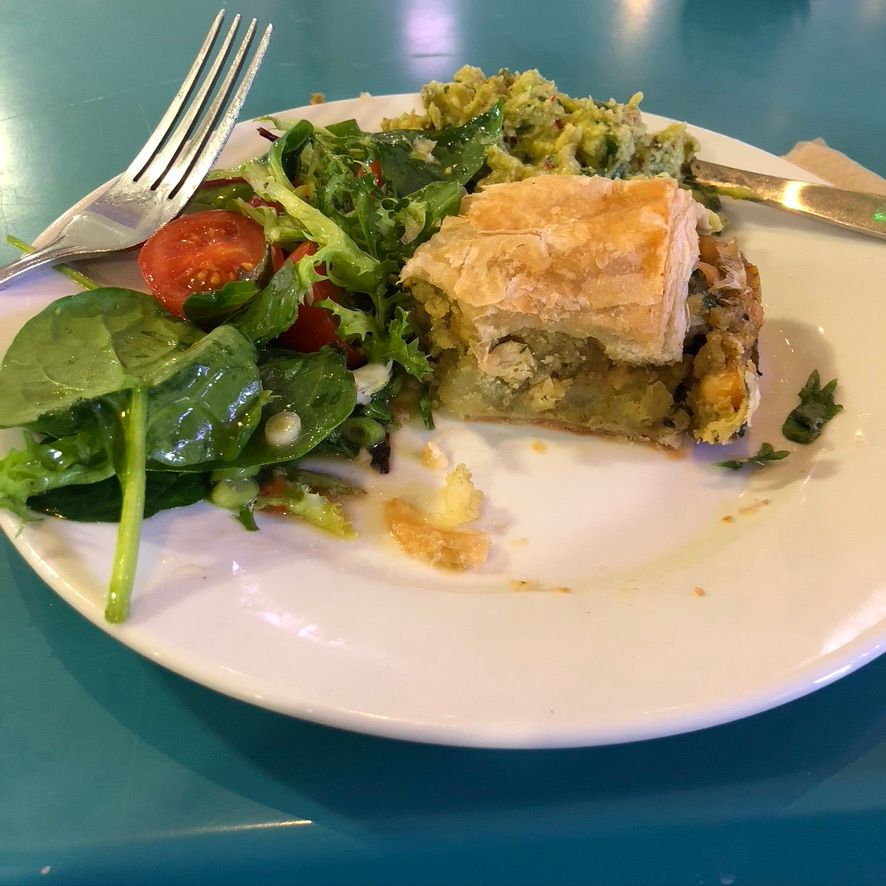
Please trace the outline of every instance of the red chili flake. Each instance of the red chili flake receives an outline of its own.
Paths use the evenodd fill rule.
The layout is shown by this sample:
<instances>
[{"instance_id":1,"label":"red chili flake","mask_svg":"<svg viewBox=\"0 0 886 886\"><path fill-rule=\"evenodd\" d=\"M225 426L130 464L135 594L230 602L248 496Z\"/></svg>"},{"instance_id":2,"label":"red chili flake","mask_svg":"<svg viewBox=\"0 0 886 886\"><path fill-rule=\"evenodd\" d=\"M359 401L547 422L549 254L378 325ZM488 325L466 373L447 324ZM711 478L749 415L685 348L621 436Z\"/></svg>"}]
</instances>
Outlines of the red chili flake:
<instances>
[{"instance_id":1,"label":"red chili flake","mask_svg":"<svg viewBox=\"0 0 886 886\"><path fill-rule=\"evenodd\" d=\"M554 119L554 127L559 130L561 130L564 128L564 124L562 120L558 119Z\"/></svg>"}]
</instances>

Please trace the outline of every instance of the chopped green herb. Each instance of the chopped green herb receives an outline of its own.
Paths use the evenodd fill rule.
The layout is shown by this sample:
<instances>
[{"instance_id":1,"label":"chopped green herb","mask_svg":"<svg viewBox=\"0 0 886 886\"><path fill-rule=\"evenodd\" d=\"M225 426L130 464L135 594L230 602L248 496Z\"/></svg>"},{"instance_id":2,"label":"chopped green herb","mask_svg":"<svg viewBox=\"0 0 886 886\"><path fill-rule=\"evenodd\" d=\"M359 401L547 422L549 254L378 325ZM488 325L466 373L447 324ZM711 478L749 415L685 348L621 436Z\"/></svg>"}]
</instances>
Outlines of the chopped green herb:
<instances>
[{"instance_id":1,"label":"chopped green herb","mask_svg":"<svg viewBox=\"0 0 886 886\"><path fill-rule=\"evenodd\" d=\"M842 410L843 406L834 402L834 393L838 379L834 379L821 388L819 372L814 369L799 392L800 404L791 411L783 425L782 432L787 439L802 444L808 444L814 441L821 433L823 426Z\"/></svg>"},{"instance_id":2,"label":"chopped green herb","mask_svg":"<svg viewBox=\"0 0 886 886\"><path fill-rule=\"evenodd\" d=\"M737 471L747 465L751 464L759 466L765 466L774 461L778 461L785 458L789 455L789 451L785 450L775 450L773 446L768 442L764 442L756 454L744 459L733 459L717 463L715 465Z\"/></svg>"},{"instance_id":3,"label":"chopped green herb","mask_svg":"<svg viewBox=\"0 0 886 886\"><path fill-rule=\"evenodd\" d=\"M254 513L254 504L250 503L240 508L236 515L236 519L242 524L247 531L256 532L260 530L255 520Z\"/></svg>"}]
</instances>

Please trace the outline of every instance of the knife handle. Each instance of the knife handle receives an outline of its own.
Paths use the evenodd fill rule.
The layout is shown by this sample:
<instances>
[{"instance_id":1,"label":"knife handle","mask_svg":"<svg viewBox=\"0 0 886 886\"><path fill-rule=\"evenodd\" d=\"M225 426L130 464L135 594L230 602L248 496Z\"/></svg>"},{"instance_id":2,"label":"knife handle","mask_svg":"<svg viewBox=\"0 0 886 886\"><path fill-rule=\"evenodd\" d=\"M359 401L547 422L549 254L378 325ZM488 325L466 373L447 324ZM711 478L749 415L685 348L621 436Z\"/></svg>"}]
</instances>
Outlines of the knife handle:
<instances>
[{"instance_id":1,"label":"knife handle","mask_svg":"<svg viewBox=\"0 0 886 886\"><path fill-rule=\"evenodd\" d=\"M871 236L886 240L886 196L871 193L850 191L828 186L787 179L733 168L694 158L690 164L692 179L697 184L712 188L720 195L763 203L801 215L814 218Z\"/></svg>"}]
</instances>

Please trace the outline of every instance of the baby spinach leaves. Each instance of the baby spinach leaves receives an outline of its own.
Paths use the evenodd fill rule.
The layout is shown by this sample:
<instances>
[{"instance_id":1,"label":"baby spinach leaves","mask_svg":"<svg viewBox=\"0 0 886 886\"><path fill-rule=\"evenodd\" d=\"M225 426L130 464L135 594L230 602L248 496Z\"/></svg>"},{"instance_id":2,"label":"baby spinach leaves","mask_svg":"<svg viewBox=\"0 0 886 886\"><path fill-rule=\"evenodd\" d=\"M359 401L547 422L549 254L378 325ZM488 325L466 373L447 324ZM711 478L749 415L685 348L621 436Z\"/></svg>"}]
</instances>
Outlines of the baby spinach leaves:
<instances>
[{"instance_id":1,"label":"baby spinach leaves","mask_svg":"<svg viewBox=\"0 0 886 886\"><path fill-rule=\"evenodd\" d=\"M195 293L186 298L183 307L186 318L201 327L208 328L220 324L240 311L253 300L259 291L259 286L253 281L233 281L216 290Z\"/></svg>"},{"instance_id":2,"label":"baby spinach leaves","mask_svg":"<svg viewBox=\"0 0 886 886\"><path fill-rule=\"evenodd\" d=\"M237 314L231 321L247 339L259 345L266 344L289 328L296 319L298 308L308 292L313 281L317 276L314 272L312 257L307 256L298 262L286 261L265 288L258 292L241 313Z\"/></svg>"},{"instance_id":3,"label":"baby spinach leaves","mask_svg":"<svg viewBox=\"0 0 886 886\"><path fill-rule=\"evenodd\" d=\"M150 296L128 290L107 288L89 291L55 301L28 322L15 337L0 367L0 427L24 426L40 430L43 417L70 410L80 403L129 389L178 353L183 352L203 336L201 330L171 316Z\"/></svg>"},{"instance_id":4,"label":"baby spinach leaves","mask_svg":"<svg viewBox=\"0 0 886 886\"><path fill-rule=\"evenodd\" d=\"M30 509L39 513L82 522L118 522L121 516L122 496L119 481L112 475L107 478L93 483L85 482L53 489L29 498L27 504ZM162 471L147 471L143 518L148 518L164 510L190 505L205 499L210 491L209 475L204 473L181 473Z\"/></svg>"},{"instance_id":5,"label":"baby spinach leaves","mask_svg":"<svg viewBox=\"0 0 886 886\"><path fill-rule=\"evenodd\" d=\"M189 320L206 329L226 322L235 327L250 341L258 345L263 345L289 328L294 321L300 304L318 276L314 270L314 259L307 255L299 264L287 260L263 287L255 281L237 281L229 283L217 290L192 294L184 301L184 311Z\"/></svg>"},{"instance_id":6,"label":"baby spinach leaves","mask_svg":"<svg viewBox=\"0 0 886 886\"><path fill-rule=\"evenodd\" d=\"M189 467L217 460L227 461L236 457L252 435L261 417L262 393L254 346L232 326L222 325L213 330L185 351L175 355L147 377L150 394L146 431L147 456L150 462L177 468Z\"/></svg>"},{"instance_id":7,"label":"baby spinach leaves","mask_svg":"<svg viewBox=\"0 0 886 886\"><path fill-rule=\"evenodd\" d=\"M312 450L350 416L356 406L356 392L353 377L346 367L343 355L331 349L325 349L313 354L299 354L281 351L273 353L260 367L262 384L268 398L262 413L262 424L237 457L228 462L229 467L246 468L291 461L302 457ZM263 431L264 425L271 416L284 411L294 412L301 419L301 432L293 442L284 446L274 446L267 441Z\"/></svg>"},{"instance_id":8,"label":"baby spinach leaves","mask_svg":"<svg viewBox=\"0 0 886 886\"><path fill-rule=\"evenodd\" d=\"M24 426L54 438L0 460L0 502L20 513L27 497L64 485L101 480L116 472L122 494L121 515L106 614L109 621L122 622L128 612L146 496L147 460L180 468L211 460L227 460L237 456L260 420L262 399L254 345L233 327L223 326L206 335L199 329L166 313L150 296L124 289L97 289L58 300L28 322L17 334L0 367L0 427Z\"/></svg>"}]
</instances>

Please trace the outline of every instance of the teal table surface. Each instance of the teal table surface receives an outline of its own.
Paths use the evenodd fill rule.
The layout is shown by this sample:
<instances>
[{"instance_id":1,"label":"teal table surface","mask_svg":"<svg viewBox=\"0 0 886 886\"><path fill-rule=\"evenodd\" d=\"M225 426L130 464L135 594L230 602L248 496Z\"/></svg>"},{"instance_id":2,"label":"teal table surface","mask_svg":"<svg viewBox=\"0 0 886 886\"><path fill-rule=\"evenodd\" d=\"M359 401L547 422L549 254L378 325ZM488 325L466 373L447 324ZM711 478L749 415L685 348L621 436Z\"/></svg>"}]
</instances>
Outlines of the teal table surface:
<instances>
[{"instance_id":1,"label":"teal table surface","mask_svg":"<svg viewBox=\"0 0 886 886\"><path fill-rule=\"evenodd\" d=\"M886 883L886 658L880 658L831 686L769 712L697 733L622 746L554 751L490 751L427 746L362 736L298 721L231 700L155 666L87 623L40 581L5 538L0 544L0 881L7 883L336 883ZM550 0L544 4L510 0L248 0L239 10L276 25L270 51L242 115L251 116L302 105L314 91L336 98L414 91L428 79L446 79L464 62L486 69L537 67L568 93L623 100L642 89L647 110L696 123L777 153L816 136L886 176L886 4L880 0ZM0 232L30 240L71 203L124 167L163 110L217 7L212 1L72 0L7 3L0 29ZM4 243L0 260L14 255Z\"/></svg>"}]
</instances>

